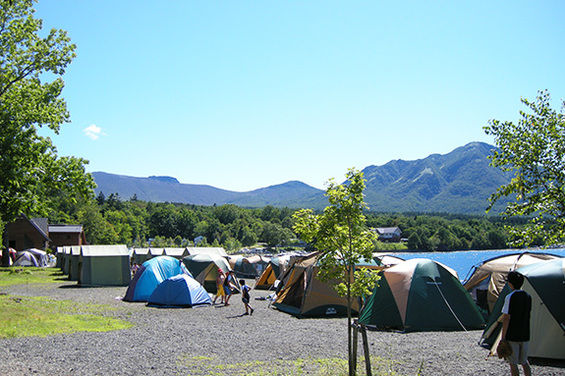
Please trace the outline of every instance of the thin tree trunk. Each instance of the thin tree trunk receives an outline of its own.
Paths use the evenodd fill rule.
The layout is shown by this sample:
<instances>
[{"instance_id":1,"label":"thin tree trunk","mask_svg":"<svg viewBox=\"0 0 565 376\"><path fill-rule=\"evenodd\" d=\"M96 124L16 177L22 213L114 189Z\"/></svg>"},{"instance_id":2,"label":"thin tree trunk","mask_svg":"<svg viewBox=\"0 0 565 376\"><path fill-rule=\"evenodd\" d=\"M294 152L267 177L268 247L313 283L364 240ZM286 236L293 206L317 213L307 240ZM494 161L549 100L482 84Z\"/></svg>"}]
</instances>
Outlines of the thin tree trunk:
<instances>
[{"instance_id":1,"label":"thin tree trunk","mask_svg":"<svg viewBox=\"0 0 565 376\"><path fill-rule=\"evenodd\" d=\"M355 370L353 365L352 342L352 331L351 298L351 288L349 279L348 279L347 286L347 305L348 327L348 354L349 376L355 376ZM349 276L349 267L348 270L348 274L347 279Z\"/></svg>"},{"instance_id":2,"label":"thin tree trunk","mask_svg":"<svg viewBox=\"0 0 565 376\"><path fill-rule=\"evenodd\" d=\"M365 325L361 325L360 328L362 336L363 347L364 351L366 370L366 375L368 376L372 376L372 373L370 361L370 354L368 341L367 332Z\"/></svg>"},{"instance_id":3,"label":"thin tree trunk","mask_svg":"<svg viewBox=\"0 0 565 376\"><path fill-rule=\"evenodd\" d=\"M358 347L358 339L359 327L355 322L353 325L353 369L354 373L356 373L357 367Z\"/></svg>"}]
</instances>

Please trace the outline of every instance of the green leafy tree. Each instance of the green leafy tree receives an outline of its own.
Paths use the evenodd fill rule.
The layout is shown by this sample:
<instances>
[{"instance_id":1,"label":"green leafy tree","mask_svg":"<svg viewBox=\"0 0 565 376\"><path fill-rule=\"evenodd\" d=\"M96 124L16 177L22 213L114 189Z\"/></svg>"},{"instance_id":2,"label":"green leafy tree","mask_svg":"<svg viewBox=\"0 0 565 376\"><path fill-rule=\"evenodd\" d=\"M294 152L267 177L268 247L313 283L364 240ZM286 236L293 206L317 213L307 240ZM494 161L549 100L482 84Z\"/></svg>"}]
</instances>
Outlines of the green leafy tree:
<instances>
[{"instance_id":1,"label":"green leafy tree","mask_svg":"<svg viewBox=\"0 0 565 376\"><path fill-rule=\"evenodd\" d=\"M494 136L498 148L490 158L492 166L514 173L514 176L509 183L500 187L490 198L489 210L501 197L514 196L515 200L507 205L503 215L507 217L512 216L532 216L530 223L520 230L512 229L512 235L517 236L520 244L529 245L540 235L548 245L565 241L565 116L563 112L565 108L565 101L562 102L562 109L560 113L551 108L550 95L547 91L540 91L534 102L524 98L520 101L528 108L530 112L520 111L521 118L515 123L508 121L491 120L484 129L487 134Z\"/></svg>"},{"instance_id":2,"label":"green leafy tree","mask_svg":"<svg viewBox=\"0 0 565 376\"><path fill-rule=\"evenodd\" d=\"M83 224L87 242L91 244L115 244L119 241L119 237L114 228L102 215L98 207L93 204L91 205L87 205L78 212L78 221Z\"/></svg>"},{"instance_id":3,"label":"green leafy tree","mask_svg":"<svg viewBox=\"0 0 565 376\"><path fill-rule=\"evenodd\" d=\"M315 246L321 253L319 259L319 278L324 281L337 281L335 287L338 293L347 298L347 313L349 368L350 375L354 374L352 354L352 318L351 307L354 298L368 295L379 279L377 273L364 270L356 270L356 266L362 261L372 259L373 242L377 239L375 233L367 229L363 212L366 207L363 197L363 192L365 185L362 172L351 169L346 173L346 182L340 185L336 184L334 180L330 180L326 193L330 205L324 209L322 214L316 215L312 210L306 209L294 213L294 231L305 241Z\"/></svg>"},{"instance_id":4,"label":"green leafy tree","mask_svg":"<svg viewBox=\"0 0 565 376\"><path fill-rule=\"evenodd\" d=\"M276 223L266 222L264 226L263 225L262 240L270 247L275 247L281 245L285 245L289 243L293 235L291 231L287 229Z\"/></svg>"},{"instance_id":5,"label":"green leafy tree","mask_svg":"<svg viewBox=\"0 0 565 376\"><path fill-rule=\"evenodd\" d=\"M0 148L0 216L3 223L11 222L19 213L47 215L51 204L50 193L65 190L85 196L91 195L94 184L90 175L85 173L84 166L87 162L82 159L71 157L58 158L56 149L49 139L38 135L37 128L45 126L58 133L61 124L69 120L69 114L64 100L60 97L64 84L61 78L66 68L75 56L75 45L71 43L65 31L52 29L44 38L39 35L42 28L42 21L34 17L33 0L3 0L0 7ZM58 77L51 81L47 79L53 76Z\"/></svg>"}]
</instances>

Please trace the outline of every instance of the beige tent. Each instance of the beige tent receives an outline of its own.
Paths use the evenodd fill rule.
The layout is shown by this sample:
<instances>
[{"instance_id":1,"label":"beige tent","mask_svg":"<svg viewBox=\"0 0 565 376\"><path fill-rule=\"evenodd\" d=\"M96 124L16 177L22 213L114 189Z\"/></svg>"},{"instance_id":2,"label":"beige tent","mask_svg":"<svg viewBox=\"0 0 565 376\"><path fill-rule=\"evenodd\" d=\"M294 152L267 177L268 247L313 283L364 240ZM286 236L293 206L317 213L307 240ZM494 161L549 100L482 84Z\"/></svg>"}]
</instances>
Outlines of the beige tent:
<instances>
[{"instance_id":1,"label":"beige tent","mask_svg":"<svg viewBox=\"0 0 565 376\"><path fill-rule=\"evenodd\" d=\"M557 258L528 265L517 270L525 277L522 289L531 295L532 299L530 321L530 330L529 357L535 357L565 360L565 258ZM491 354L495 354L497 345L501 337L501 324L498 322L505 297L510 293L509 287L505 287L502 291L490 317L485 331L481 339L481 344L485 346L491 346Z\"/></svg>"},{"instance_id":2,"label":"beige tent","mask_svg":"<svg viewBox=\"0 0 565 376\"><path fill-rule=\"evenodd\" d=\"M242 278L250 278L254 279L261 275L266 267L269 263L270 257L258 255L247 256L241 255L229 255L228 259L230 266L235 273L237 277Z\"/></svg>"},{"instance_id":3,"label":"beige tent","mask_svg":"<svg viewBox=\"0 0 565 376\"><path fill-rule=\"evenodd\" d=\"M469 278L464 283L464 287L469 291L479 307L491 312L498 297L502 289L506 283L506 277L510 271L528 265L542 261L558 258L558 256L545 253L536 253L524 252L522 253L517 253L500 256L484 261L481 265L477 266Z\"/></svg>"},{"instance_id":4,"label":"beige tent","mask_svg":"<svg viewBox=\"0 0 565 376\"><path fill-rule=\"evenodd\" d=\"M259 277L255 285L254 289L260 289L267 290L273 288L275 281L283 276L288 269L294 262L303 258L305 256L299 256L292 254L285 254L281 255L273 256Z\"/></svg>"},{"instance_id":5,"label":"beige tent","mask_svg":"<svg viewBox=\"0 0 565 376\"><path fill-rule=\"evenodd\" d=\"M81 285L96 286L126 286L129 284L131 275L130 270L130 258L128 248L124 245L97 245L93 246L81 246L81 258L79 282Z\"/></svg>"},{"instance_id":6,"label":"beige tent","mask_svg":"<svg viewBox=\"0 0 565 376\"><path fill-rule=\"evenodd\" d=\"M282 311L301 317L319 317L328 316L345 315L347 311L347 299L339 296L334 288L334 281L323 282L317 278L318 272L318 268L317 264L319 255L317 252L303 259L295 262L292 266L285 274L282 280L282 288L278 291L276 300L273 304L274 307ZM371 262L366 264L360 265L358 267L374 269L382 269L372 259ZM351 308L354 314L358 313L360 309L360 305L358 300L354 300Z\"/></svg>"}]
</instances>

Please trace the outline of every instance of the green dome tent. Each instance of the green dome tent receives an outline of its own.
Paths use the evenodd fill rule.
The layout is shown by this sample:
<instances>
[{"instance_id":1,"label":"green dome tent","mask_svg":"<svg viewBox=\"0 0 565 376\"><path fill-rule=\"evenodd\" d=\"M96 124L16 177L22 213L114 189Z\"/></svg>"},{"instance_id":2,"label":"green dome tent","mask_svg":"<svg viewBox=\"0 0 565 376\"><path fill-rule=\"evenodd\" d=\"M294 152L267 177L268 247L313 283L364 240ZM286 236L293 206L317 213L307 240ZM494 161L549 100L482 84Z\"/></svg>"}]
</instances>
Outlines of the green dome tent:
<instances>
[{"instance_id":1,"label":"green dome tent","mask_svg":"<svg viewBox=\"0 0 565 376\"><path fill-rule=\"evenodd\" d=\"M565 359L565 257L552 260L544 261L522 267L516 270L525 277L522 289L532 296L532 307L530 319L530 333L529 356L554 359ZM498 321L501 314L504 298L511 292L510 288L506 285L501 292L490 316L480 343L487 348L492 346L494 352L500 337L502 325Z\"/></svg>"},{"instance_id":2,"label":"green dome tent","mask_svg":"<svg viewBox=\"0 0 565 376\"><path fill-rule=\"evenodd\" d=\"M184 257L182 261L186 267L198 282L205 288L207 292L215 294L217 292L216 283L216 279L218 275L218 269L221 269L225 273L231 270L229 264L225 258L223 257L212 254L198 254ZM233 282L237 284L237 281Z\"/></svg>"},{"instance_id":3,"label":"green dome tent","mask_svg":"<svg viewBox=\"0 0 565 376\"><path fill-rule=\"evenodd\" d=\"M483 318L474 302L461 284L455 272L440 263L426 259L413 259L402 262L383 271L378 285L368 299L359 316L359 323L379 329L394 329L407 331L470 330L484 327Z\"/></svg>"}]
</instances>

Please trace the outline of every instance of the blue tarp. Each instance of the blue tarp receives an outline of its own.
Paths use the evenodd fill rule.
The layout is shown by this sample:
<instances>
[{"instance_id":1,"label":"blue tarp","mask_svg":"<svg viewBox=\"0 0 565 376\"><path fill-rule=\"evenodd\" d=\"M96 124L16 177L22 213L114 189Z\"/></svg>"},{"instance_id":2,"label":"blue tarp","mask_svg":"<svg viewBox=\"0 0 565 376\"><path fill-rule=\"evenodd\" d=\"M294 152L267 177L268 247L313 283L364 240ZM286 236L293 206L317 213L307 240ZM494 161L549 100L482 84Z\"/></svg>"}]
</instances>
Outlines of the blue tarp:
<instances>
[{"instance_id":1,"label":"blue tarp","mask_svg":"<svg viewBox=\"0 0 565 376\"><path fill-rule=\"evenodd\" d=\"M181 274L192 276L181 261L169 256L158 256L143 263L136 273L129 285L123 300L133 302L142 302L147 301L157 286L166 279Z\"/></svg>"},{"instance_id":2,"label":"blue tarp","mask_svg":"<svg viewBox=\"0 0 565 376\"><path fill-rule=\"evenodd\" d=\"M211 304L211 300L208 294L201 284L186 274L182 274L167 279L157 286L157 287L148 299L148 303L153 305L170 306L192 306L204 304Z\"/></svg>"}]
</instances>

